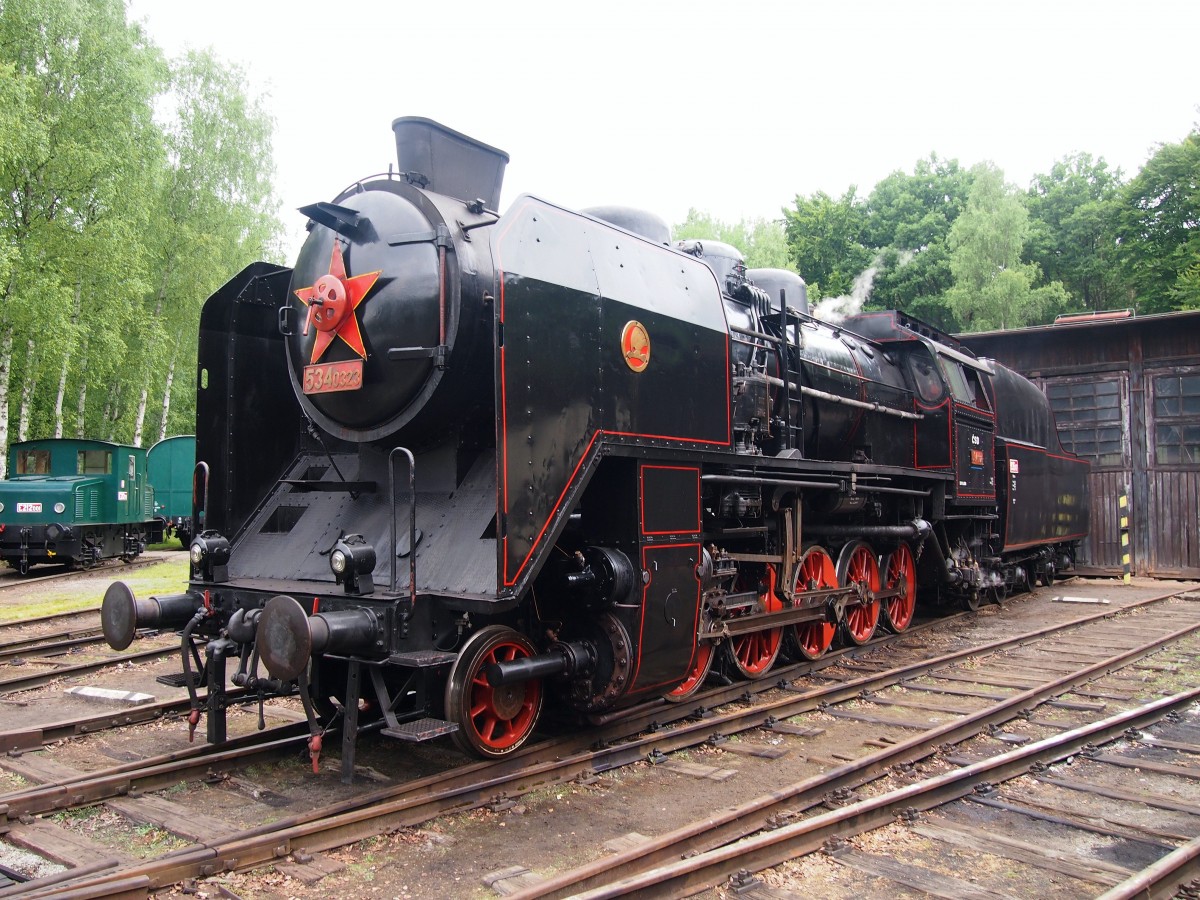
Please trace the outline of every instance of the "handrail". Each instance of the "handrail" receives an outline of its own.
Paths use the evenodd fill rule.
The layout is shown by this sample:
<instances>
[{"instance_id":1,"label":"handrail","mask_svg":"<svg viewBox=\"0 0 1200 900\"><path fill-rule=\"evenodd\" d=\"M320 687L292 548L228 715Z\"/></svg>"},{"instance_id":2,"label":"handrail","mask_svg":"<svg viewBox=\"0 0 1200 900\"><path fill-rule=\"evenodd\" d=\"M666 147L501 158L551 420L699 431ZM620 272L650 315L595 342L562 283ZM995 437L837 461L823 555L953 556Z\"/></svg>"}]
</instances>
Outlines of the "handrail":
<instances>
[{"instance_id":1,"label":"handrail","mask_svg":"<svg viewBox=\"0 0 1200 900\"><path fill-rule=\"evenodd\" d=\"M209 485L209 476L210 472L208 464L204 461L199 461L194 465L193 476L193 534L199 534L207 524L208 517ZM197 482L196 477L197 473L202 473L203 491L203 505L197 508Z\"/></svg>"},{"instance_id":2,"label":"handrail","mask_svg":"<svg viewBox=\"0 0 1200 900\"><path fill-rule=\"evenodd\" d=\"M410 515L409 565L410 571L410 600L414 608L416 599L416 499L415 458L411 451L403 447L395 447L389 454L388 460L389 480L389 493L392 513L391 518L390 591L395 594L397 587L396 544L397 538L397 524L394 458L399 452L406 457L409 465Z\"/></svg>"}]
</instances>

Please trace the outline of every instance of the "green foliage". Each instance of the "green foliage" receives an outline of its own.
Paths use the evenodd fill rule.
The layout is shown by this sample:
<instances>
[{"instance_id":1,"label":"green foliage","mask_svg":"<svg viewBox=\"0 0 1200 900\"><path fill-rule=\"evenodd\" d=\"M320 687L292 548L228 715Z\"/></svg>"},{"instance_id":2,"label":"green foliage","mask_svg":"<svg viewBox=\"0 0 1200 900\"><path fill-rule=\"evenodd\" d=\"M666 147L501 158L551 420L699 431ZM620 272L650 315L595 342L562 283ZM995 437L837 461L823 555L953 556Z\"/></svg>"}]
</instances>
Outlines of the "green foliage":
<instances>
[{"instance_id":1,"label":"green foliage","mask_svg":"<svg viewBox=\"0 0 1200 900\"><path fill-rule=\"evenodd\" d=\"M868 246L875 248L891 247L916 251L944 242L951 226L965 206L972 179L970 172L962 169L956 160L939 160L935 153L928 158L916 162L912 176L897 170L875 186L867 202L864 236Z\"/></svg>"},{"instance_id":2,"label":"green foliage","mask_svg":"<svg viewBox=\"0 0 1200 900\"><path fill-rule=\"evenodd\" d=\"M927 159L918 160L911 175L897 170L875 186L867 202L864 233L867 245L876 252L878 269L869 305L874 308L891 308L903 310L941 328L955 330L957 325L951 312L945 305L944 296L953 283L947 240L952 226L965 207L973 176L955 160L940 160L935 153Z\"/></svg>"},{"instance_id":3,"label":"green foliage","mask_svg":"<svg viewBox=\"0 0 1200 900\"><path fill-rule=\"evenodd\" d=\"M742 252L747 268L792 268L782 221L757 218L729 224L691 208L684 222L674 226L672 230L674 240L711 239L730 244Z\"/></svg>"},{"instance_id":4,"label":"green foliage","mask_svg":"<svg viewBox=\"0 0 1200 900\"><path fill-rule=\"evenodd\" d=\"M144 438L144 423L163 412L147 408L152 387L160 397L169 374L180 374L186 382L195 365L195 340L202 301L232 275L254 260L276 255L280 226L275 215L277 205L271 187L271 138L274 122L257 101L247 98L241 89L244 77L239 68L223 66L209 53L190 53L172 66L169 102L174 112L163 133L168 163L149 191L148 204L156 233L147 240L147 250L157 283L145 294L141 315L147 323L138 357L145 372L135 414L135 441L151 444L160 434L192 431L191 418L179 421L193 410L190 389L181 409L175 410L176 429L158 423L152 438Z\"/></svg>"},{"instance_id":5,"label":"green foliage","mask_svg":"<svg viewBox=\"0 0 1200 900\"><path fill-rule=\"evenodd\" d=\"M249 260L273 254L278 229L270 187L272 122L255 100L245 95L242 74L201 53L169 67L138 26L128 23L123 0L0 0L0 346L13 348L0 367L0 455L11 438L9 422L19 412L35 436L63 433L132 441L139 430L147 395L159 394L151 409L193 409L195 335L200 305L215 286ZM178 369L170 390L182 398L177 404L164 402L171 361ZM193 431L194 424L176 421L177 431Z\"/></svg>"},{"instance_id":6,"label":"green foliage","mask_svg":"<svg viewBox=\"0 0 1200 900\"><path fill-rule=\"evenodd\" d=\"M808 283L810 299L848 294L852 288L854 280L871 262L872 254L864 244L865 209L856 196L856 187L851 186L841 198L835 199L821 191L808 198L796 196L792 209L784 209L786 237L796 269Z\"/></svg>"},{"instance_id":7,"label":"green foliage","mask_svg":"<svg viewBox=\"0 0 1200 900\"><path fill-rule=\"evenodd\" d=\"M948 243L951 251L950 266L955 282L945 295L946 304L964 330L975 331L1018 327L1040 321L1060 310L1068 297L1058 281L1037 289L1032 286L1039 274L1036 266L1021 264L1020 258L1029 229L1028 213L1016 191L1004 183L1002 172L993 165L984 163L973 168L973 181L966 207L951 228Z\"/></svg>"},{"instance_id":8,"label":"green foliage","mask_svg":"<svg viewBox=\"0 0 1200 900\"><path fill-rule=\"evenodd\" d=\"M1120 171L1110 171L1103 158L1094 160L1090 154L1080 153L1055 162L1049 173L1035 176L1025 198L1030 217L1030 229L1024 253L1025 261L1039 266L1046 280L1059 280L1071 297L1071 308L1088 311L1108 309L1121 304L1121 286L1115 263L1115 246L1111 226L1119 204Z\"/></svg>"},{"instance_id":9,"label":"green foliage","mask_svg":"<svg viewBox=\"0 0 1200 900\"><path fill-rule=\"evenodd\" d=\"M1172 294L1181 309L1200 309L1200 261L1194 263L1181 273L1172 289Z\"/></svg>"},{"instance_id":10,"label":"green foliage","mask_svg":"<svg viewBox=\"0 0 1200 900\"><path fill-rule=\"evenodd\" d=\"M1180 308L1200 308L1200 293L1197 289L1200 261L1200 132L1198 128L1179 143L1162 145L1137 175L1124 187L1115 226L1121 270L1133 292L1138 312L1158 312Z\"/></svg>"},{"instance_id":11,"label":"green foliage","mask_svg":"<svg viewBox=\"0 0 1200 900\"><path fill-rule=\"evenodd\" d=\"M1117 308L1132 305L1144 312L1200 307L1200 131L1194 130L1183 142L1162 146L1129 184L1102 159L1082 152L1054 163L1049 172L1036 176L1026 194L1003 187L1003 175L987 164L966 171L954 160L941 160L935 155L917 162L911 175L897 170L877 184L864 202L853 186L837 200L822 192L796 198L793 209L785 210L787 242L798 272L809 281L812 297L849 293L855 278L870 267L876 273L867 308L897 308L948 331L1007 327L1048 322L1059 312Z\"/></svg>"}]
</instances>

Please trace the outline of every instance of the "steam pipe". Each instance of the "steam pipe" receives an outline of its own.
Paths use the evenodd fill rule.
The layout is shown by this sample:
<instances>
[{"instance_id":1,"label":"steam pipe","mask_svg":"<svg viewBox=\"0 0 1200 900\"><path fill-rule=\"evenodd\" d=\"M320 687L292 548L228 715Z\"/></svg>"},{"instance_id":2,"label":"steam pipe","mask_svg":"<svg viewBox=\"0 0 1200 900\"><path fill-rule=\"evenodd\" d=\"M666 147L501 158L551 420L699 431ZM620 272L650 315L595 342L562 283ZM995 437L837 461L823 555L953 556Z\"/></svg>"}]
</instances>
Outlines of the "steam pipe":
<instances>
[{"instance_id":1,"label":"steam pipe","mask_svg":"<svg viewBox=\"0 0 1200 900\"><path fill-rule=\"evenodd\" d=\"M806 525L804 529L805 533L831 537L855 537L859 536L914 540L922 540L932 532L932 525L924 519L914 519L909 524L895 525Z\"/></svg>"}]
</instances>

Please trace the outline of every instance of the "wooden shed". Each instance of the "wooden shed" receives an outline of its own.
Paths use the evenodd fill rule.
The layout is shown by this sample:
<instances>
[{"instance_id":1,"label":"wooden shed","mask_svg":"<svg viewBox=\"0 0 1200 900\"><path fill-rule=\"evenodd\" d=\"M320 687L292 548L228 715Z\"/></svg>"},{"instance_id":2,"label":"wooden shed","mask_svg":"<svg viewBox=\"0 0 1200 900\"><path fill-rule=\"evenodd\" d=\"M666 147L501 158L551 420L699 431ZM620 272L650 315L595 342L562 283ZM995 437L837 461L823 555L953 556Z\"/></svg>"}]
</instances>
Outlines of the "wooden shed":
<instances>
[{"instance_id":1,"label":"wooden shed","mask_svg":"<svg viewBox=\"0 0 1200 900\"><path fill-rule=\"evenodd\" d=\"M1144 316L1104 314L1078 318L1048 326L957 336L978 355L993 358L1031 378L1046 393L1055 412L1063 446L1091 461L1091 534L1083 548L1081 566L1119 574L1123 568L1121 496L1128 497L1127 537L1133 574L1166 577L1200 577L1200 311Z\"/></svg>"}]
</instances>

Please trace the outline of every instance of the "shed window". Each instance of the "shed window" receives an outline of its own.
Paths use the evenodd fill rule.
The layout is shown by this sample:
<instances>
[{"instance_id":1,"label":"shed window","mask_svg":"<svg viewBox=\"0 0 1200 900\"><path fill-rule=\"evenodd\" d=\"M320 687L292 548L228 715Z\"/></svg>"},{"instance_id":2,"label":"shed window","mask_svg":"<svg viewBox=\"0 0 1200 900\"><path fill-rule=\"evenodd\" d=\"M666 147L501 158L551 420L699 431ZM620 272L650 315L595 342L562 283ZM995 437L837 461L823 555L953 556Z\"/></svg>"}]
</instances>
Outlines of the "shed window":
<instances>
[{"instance_id":1,"label":"shed window","mask_svg":"<svg viewBox=\"0 0 1200 900\"><path fill-rule=\"evenodd\" d=\"M1158 465L1196 465L1200 460L1200 373L1190 374L1157 375L1152 379L1154 394L1155 436L1155 458Z\"/></svg>"},{"instance_id":2,"label":"shed window","mask_svg":"<svg viewBox=\"0 0 1200 900\"><path fill-rule=\"evenodd\" d=\"M1123 466L1126 461L1122 395L1120 382L1115 378L1080 381L1053 381L1046 384L1046 393L1054 412L1062 446L1098 466Z\"/></svg>"},{"instance_id":3,"label":"shed window","mask_svg":"<svg viewBox=\"0 0 1200 900\"><path fill-rule=\"evenodd\" d=\"M43 449L17 451L17 475L50 475L50 451Z\"/></svg>"},{"instance_id":4,"label":"shed window","mask_svg":"<svg viewBox=\"0 0 1200 900\"><path fill-rule=\"evenodd\" d=\"M104 475L112 473L112 455L110 451L104 450L80 450L77 454L77 474L84 475Z\"/></svg>"}]
</instances>

